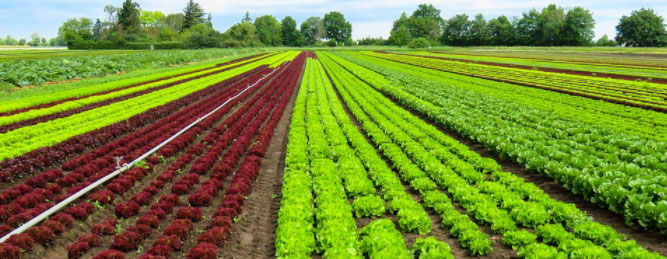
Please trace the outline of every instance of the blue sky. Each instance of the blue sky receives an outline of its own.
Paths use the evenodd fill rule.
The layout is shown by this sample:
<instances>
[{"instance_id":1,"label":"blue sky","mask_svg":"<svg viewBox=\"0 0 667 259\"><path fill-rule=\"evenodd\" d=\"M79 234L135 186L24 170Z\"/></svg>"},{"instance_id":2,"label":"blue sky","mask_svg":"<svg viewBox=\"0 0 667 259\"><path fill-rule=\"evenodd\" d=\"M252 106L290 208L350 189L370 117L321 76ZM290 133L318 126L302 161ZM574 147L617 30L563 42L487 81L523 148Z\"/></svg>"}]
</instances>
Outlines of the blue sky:
<instances>
[{"instance_id":1,"label":"blue sky","mask_svg":"<svg viewBox=\"0 0 667 259\"><path fill-rule=\"evenodd\" d=\"M421 3L430 3L442 11L441 15L446 19L458 13L466 13L471 16L481 12L487 20L503 14L509 17L516 16L532 8L540 9L550 3L555 3L563 7L582 6L592 11L596 22L596 39L606 33L612 38L615 34L615 26L622 15L627 15L633 10L644 7L653 9L661 15L667 18L667 0L637 0L633 1L613 0L568 0L564 1L530 0L497 1L489 0L434 0L428 1L404 0L253 0L197 0L205 10L212 13L214 29L224 31L232 25L239 22L245 11L249 11L252 18L265 14L272 14L280 20L287 15L293 16L299 24L309 16L321 16L330 11L341 11L353 26L353 38L358 39L368 36L388 38L392 22L404 11L409 14ZM104 19L103 7L107 4L121 6L122 0L0 0L0 37L10 34L15 38L29 38L30 33L37 32L40 36L50 38L56 36L58 27L68 18L85 16L86 17ZM159 10L165 13L180 12L188 0L136 0L143 10Z\"/></svg>"}]
</instances>

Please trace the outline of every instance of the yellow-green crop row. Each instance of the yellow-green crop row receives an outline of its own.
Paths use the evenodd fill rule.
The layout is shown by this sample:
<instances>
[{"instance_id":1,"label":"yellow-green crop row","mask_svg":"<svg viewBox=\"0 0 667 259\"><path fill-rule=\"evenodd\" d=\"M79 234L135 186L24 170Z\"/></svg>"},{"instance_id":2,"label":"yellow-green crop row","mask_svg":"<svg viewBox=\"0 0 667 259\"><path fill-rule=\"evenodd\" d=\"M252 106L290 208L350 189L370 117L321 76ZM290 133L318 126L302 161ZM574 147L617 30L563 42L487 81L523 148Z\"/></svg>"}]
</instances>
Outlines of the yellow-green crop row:
<instances>
[{"instance_id":1,"label":"yellow-green crop row","mask_svg":"<svg viewBox=\"0 0 667 259\"><path fill-rule=\"evenodd\" d=\"M84 106L123 96L175 82L226 69L236 66L253 62L265 57L265 55L257 57L239 62L218 67L211 65L206 66L213 66L212 68L189 74L178 76L163 80L125 89L124 90L116 91L101 95L96 95L81 99L66 102L45 108L32 110L21 113L0 117L0 126L14 123L39 117L75 109Z\"/></svg>"},{"instance_id":2,"label":"yellow-green crop row","mask_svg":"<svg viewBox=\"0 0 667 259\"><path fill-rule=\"evenodd\" d=\"M154 87L164 84L227 68L241 64L253 62L266 57L270 54L266 54L246 60L239 63L229 64L217 68L215 63L191 67L143 76L116 81L80 88L68 90L20 99L13 101L7 101L0 105L0 113L12 111L38 105L92 94L116 89L139 83L151 81L162 78L175 76L175 77L145 85L103 95L77 100L80 104L74 103L70 103L49 107L54 109L46 110L23 116L9 117L0 118L0 125L4 125L18 121L46 115L54 112L59 112L73 109L80 106L105 100L132 93ZM202 69L206 70L186 75L178 76L177 75L188 73ZM220 60L222 61L229 60L229 58Z\"/></svg>"},{"instance_id":3,"label":"yellow-green crop row","mask_svg":"<svg viewBox=\"0 0 667 259\"><path fill-rule=\"evenodd\" d=\"M63 141L71 137L81 134L124 120L150 109L178 99L196 91L206 88L211 85L228 79L264 65L268 65L292 55L291 53L285 52L217 74L190 81L133 98L59 119L53 120L35 125L21 128L0 135L0 160L15 157L41 147L50 146Z\"/></svg>"}]
</instances>

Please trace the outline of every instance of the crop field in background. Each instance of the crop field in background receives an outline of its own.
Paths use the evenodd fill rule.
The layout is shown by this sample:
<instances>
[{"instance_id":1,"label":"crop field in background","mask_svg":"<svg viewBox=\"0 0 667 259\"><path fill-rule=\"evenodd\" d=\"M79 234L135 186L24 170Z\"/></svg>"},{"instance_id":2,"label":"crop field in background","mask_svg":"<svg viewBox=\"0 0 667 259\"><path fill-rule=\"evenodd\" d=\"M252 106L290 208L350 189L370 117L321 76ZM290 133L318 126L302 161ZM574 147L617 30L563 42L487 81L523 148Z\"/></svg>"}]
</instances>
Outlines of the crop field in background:
<instances>
[{"instance_id":1,"label":"crop field in background","mask_svg":"<svg viewBox=\"0 0 667 259\"><path fill-rule=\"evenodd\" d=\"M667 53L656 51L620 53L612 49L540 48L493 49L452 48L412 51L394 48L306 50L272 48L169 51L132 51L0 50L0 83L6 91L0 92L0 235L4 236L73 195L148 152L148 156L36 224L0 243L0 258L381 258L666 258L667 249Z\"/></svg>"}]
</instances>

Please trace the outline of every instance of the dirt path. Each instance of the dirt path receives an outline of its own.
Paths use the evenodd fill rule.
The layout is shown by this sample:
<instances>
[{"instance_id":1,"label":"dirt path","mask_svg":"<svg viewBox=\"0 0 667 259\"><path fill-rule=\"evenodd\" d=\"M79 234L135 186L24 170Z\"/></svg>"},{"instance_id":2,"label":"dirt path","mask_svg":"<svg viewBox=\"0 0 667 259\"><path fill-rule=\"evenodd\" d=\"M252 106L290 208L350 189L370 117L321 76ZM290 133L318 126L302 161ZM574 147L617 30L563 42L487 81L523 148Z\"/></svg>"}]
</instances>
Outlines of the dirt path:
<instances>
[{"instance_id":1,"label":"dirt path","mask_svg":"<svg viewBox=\"0 0 667 259\"><path fill-rule=\"evenodd\" d=\"M295 100L298 94L301 80L299 79L271 139L265 156L262 160L259 176L253 184L252 191L247 197L243 205L243 211L240 216L240 222L236 223L225 246L221 248L219 254L220 258L275 258L275 248L274 244L278 213L280 206L280 200L283 174L285 165L284 163L288 138L289 127Z\"/></svg>"}]
</instances>

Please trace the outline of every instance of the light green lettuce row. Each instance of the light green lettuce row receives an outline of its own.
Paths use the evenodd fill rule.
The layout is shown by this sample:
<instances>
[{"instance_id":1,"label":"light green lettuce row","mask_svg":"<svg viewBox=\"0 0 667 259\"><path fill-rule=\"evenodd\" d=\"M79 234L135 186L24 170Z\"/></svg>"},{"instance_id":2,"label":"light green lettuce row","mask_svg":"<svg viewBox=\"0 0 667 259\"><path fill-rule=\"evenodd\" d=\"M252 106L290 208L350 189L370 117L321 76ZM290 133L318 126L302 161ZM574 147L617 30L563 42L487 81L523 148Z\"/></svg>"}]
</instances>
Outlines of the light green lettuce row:
<instances>
[{"instance_id":1,"label":"light green lettuce row","mask_svg":"<svg viewBox=\"0 0 667 259\"><path fill-rule=\"evenodd\" d=\"M219 60L219 62L195 66L153 74L93 85L81 88L67 90L19 99L14 101L7 101L0 105L0 113L12 111L38 105L92 94L116 89L135 84L151 81L162 78L174 76L176 77L153 83L149 87L134 91L130 89L124 90L124 94L127 94L157 86L166 83L173 82L205 73L204 71L184 76L177 76L182 74L204 69L210 70L209 72L222 69L239 64L231 64L220 67L216 67L216 63L227 61L233 58L227 58ZM0 125L5 125L13 122L50 114L50 113L39 112L25 117L16 117L12 118L12 116L0 118ZM105 98L98 96L94 98L83 102L92 103L97 102L120 96L122 96L111 93ZM69 105L61 106L52 111L58 112L73 109L71 104ZM247 63L266 57L266 55L262 55L242 62Z\"/></svg>"},{"instance_id":2,"label":"light green lettuce row","mask_svg":"<svg viewBox=\"0 0 667 259\"><path fill-rule=\"evenodd\" d=\"M216 83L223 81L261 66L271 64L293 54L286 52L217 74L183 83L164 89L126 100L66 117L14 130L0 135L0 160L15 157L41 147L50 146L63 141L71 137L85 133L129 118L135 115L178 99Z\"/></svg>"},{"instance_id":3,"label":"light green lettuce row","mask_svg":"<svg viewBox=\"0 0 667 259\"><path fill-rule=\"evenodd\" d=\"M46 108L32 110L8 116L0 117L0 126L10 124L43 116L75 109L84 106L123 96L175 82L199 76L208 73L219 71L243 64L247 64L258 60L265 57L265 54L263 56L246 60L241 62L218 67L215 67L190 74L173 77L168 79L150 83L130 88L101 95L92 96L77 100L66 102ZM123 83L124 86L129 84Z\"/></svg>"}]
</instances>

